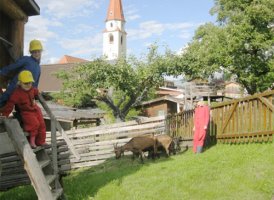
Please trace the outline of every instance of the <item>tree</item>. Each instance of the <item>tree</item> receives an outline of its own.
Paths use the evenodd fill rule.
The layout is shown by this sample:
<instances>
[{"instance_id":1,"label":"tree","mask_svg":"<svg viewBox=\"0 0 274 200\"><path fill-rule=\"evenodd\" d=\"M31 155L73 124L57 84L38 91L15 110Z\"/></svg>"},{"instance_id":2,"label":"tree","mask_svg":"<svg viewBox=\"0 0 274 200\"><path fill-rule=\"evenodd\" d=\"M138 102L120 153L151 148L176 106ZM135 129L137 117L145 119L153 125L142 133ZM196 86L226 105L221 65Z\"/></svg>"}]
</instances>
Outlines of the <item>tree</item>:
<instances>
[{"instance_id":1,"label":"tree","mask_svg":"<svg viewBox=\"0 0 274 200\"><path fill-rule=\"evenodd\" d=\"M75 106L84 106L94 100L105 103L112 111L113 115L117 121L123 121L131 109L142 101L147 99L154 89L158 87L163 83L166 70L167 55L159 55L156 46L152 46L145 59L138 59L131 57L128 59L123 58L112 64L102 59L97 59L89 63L75 67L71 72L67 71L62 71L57 74L57 77L63 80L63 88L60 94L65 103Z\"/></svg>"},{"instance_id":2,"label":"tree","mask_svg":"<svg viewBox=\"0 0 274 200\"><path fill-rule=\"evenodd\" d=\"M215 0L215 5L210 12L217 15L217 25L210 23L203 25L198 28L192 41L182 56L178 58L177 64L176 73L182 72L191 77L207 77L211 75L221 67L231 74L236 75L237 81L243 85L250 94L263 91L269 88L273 88L274 76L274 60L273 56L274 52L274 15L273 11L274 7L274 1L270 0L234 0L230 1L222 0Z\"/></svg>"}]
</instances>

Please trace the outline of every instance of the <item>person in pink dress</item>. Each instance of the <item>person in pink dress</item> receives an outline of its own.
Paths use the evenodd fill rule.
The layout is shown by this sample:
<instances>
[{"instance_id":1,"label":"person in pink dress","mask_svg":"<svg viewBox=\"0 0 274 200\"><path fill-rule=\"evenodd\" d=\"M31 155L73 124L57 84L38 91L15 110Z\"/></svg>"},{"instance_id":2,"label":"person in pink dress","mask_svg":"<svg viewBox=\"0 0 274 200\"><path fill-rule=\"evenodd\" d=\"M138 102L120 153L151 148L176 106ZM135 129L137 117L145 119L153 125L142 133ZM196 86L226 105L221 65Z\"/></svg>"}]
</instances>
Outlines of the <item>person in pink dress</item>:
<instances>
[{"instance_id":1,"label":"person in pink dress","mask_svg":"<svg viewBox=\"0 0 274 200\"><path fill-rule=\"evenodd\" d=\"M208 107L206 102L202 101L200 101L197 103L197 107L195 108L194 119L194 125L193 129L194 133L193 140L193 152L196 153L201 153L202 151L205 139L209 121L210 111L209 107Z\"/></svg>"}]
</instances>

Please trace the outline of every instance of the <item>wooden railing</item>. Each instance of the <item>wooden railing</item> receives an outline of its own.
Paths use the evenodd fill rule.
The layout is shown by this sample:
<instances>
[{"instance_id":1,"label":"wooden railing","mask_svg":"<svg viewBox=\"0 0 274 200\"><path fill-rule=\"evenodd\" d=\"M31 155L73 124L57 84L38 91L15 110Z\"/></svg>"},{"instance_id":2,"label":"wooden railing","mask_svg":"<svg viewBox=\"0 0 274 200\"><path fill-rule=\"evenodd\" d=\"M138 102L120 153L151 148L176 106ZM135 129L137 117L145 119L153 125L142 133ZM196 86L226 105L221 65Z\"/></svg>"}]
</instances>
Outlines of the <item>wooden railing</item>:
<instances>
[{"instance_id":1,"label":"wooden railing","mask_svg":"<svg viewBox=\"0 0 274 200\"><path fill-rule=\"evenodd\" d=\"M168 115L166 118L166 132L170 135L174 137L182 137L183 140L191 140L193 136L193 130L192 132L193 126L193 120L194 110L190 110L188 111L187 111L173 115Z\"/></svg>"},{"instance_id":2,"label":"wooden railing","mask_svg":"<svg viewBox=\"0 0 274 200\"><path fill-rule=\"evenodd\" d=\"M209 135L212 137L216 137L218 141L229 143L250 142L263 142L272 141L272 136L274 133L274 90L262 93L231 101L221 103L211 107L211 111L210 130Z\"/></svg>"},{"instance_id":3,"label":"wooden railing","mask_svg":"<svg viewBox=\"0 0 274 200\"><path fill-rule=\"evenodd\" d=\"M211 111L210 121L208 135L212 142L216 142L216 138L220 142L230 143L253 142L263 142L272 141L272 136L274 133L274 90L273 90L235 100L219 103L210 107ZM166 131L172 136L181 136L183 140L190 140L193 136L193 119L194 111L192 110L166 117Z\"/></svg>"},{"instance_id":4,"label":"wooden railing","mask_svg":"<svg viewBox=\"0 0 274 200\"><path fill-rule=\"evenodd\" d=\"M164 117L160 116L147 119L143 119L138 121L131 121L93 127L66 131L68 138L74 143L76 151L80 153L81 159L76 159L74 155L70 153L70 160L71 168L74 169L84 167L88 167L96 165L103 163L107 159L115 156L113 151L114 145L120 146L126 143L133 137L146 134L159 134L164 133L165 129L164 122ZM51 137L47 137L47 141L50 141ZM57 139L61 138L61 136L57 136Z\"/></svg>"}]
</instances>

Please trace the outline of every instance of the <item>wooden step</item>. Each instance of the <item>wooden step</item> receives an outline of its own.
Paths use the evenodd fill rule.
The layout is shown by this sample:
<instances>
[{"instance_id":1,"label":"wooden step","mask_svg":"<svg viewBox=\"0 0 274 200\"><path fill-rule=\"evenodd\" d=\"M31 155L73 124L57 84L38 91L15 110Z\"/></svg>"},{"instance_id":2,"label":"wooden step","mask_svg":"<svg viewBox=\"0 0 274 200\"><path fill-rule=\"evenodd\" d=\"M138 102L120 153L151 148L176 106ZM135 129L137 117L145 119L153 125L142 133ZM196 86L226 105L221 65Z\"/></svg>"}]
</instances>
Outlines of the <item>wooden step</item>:
<instances>
[{"instance_id":1,"label":"wooden step","mask_svg":"<svg viewBox=\"0 0 274 200\"><path fill-rule=\"evenodd\" d=\"M59 198L63 193L63 189L61 188L59 189L55 189L51 192L53 192L53 199L55 199L55 200Z\"/></svg>"},{"instance_id":2,"label":"wooden step","mask_svg":"<svg viewBox=\"0 0 274 200\"><path fill-rule=\"evenodd\" d=\"M44 147L42 146L37 146L37 147L33 149L34 154L35 153L41 150L44 150Z\"/></svg>"},{"instance_id":3,"label":"wooden step","mask_svg":"<svg viewBox=\"0 0 274 200\"><path fill-rule=\"evenodd\" d=\"M42 169L50 164L52 162L49 160L44 160L42 161L38 161L39 164L41 168Z\"/></svg>"},{"instance_id":4,"label":"wooden step","mask_svg":"<svg viewBox=\"0 0 274 200\"><path fill-rule=\"evenodd\" d=\"M12 140L15 148L22 159L23 164L24 162L25 169L30 179L38 197L38 199L55 200L63 195L63 190L61 185L59 181L58 168L58 164L56 160L53 168L51 161L46 152L45 148L40 146L34 149L32 149L27 140L17 120L11 119L5 119L4 121L5 127L11 140ZM54 174L45 175L45 173L54 173ZM49 166L43 170L41 169L47 166ZM57 159L57 154L55 154L55 158Z\"/></svg>"},{"instance_id":5,"label":"wooden step","mask_svg":"<svg viewBox=\"0 0 274 200\"><path fill-rule=\"evenodd\" d=\"M45 175L46 180L48 184L52 183L56 178L56 175Z\"/></svg>"}]
</instances>

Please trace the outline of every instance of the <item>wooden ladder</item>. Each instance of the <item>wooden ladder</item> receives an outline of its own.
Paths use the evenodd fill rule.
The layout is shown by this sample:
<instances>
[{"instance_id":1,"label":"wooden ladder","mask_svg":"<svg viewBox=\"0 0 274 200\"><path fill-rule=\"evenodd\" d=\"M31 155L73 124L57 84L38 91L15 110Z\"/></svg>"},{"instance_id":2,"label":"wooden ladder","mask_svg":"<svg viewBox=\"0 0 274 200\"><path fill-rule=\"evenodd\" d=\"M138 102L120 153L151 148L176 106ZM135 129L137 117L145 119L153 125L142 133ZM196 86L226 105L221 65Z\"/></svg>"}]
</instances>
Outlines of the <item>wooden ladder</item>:
<instances>
[{"instance_id":1,"label":"wooden ladder","mask_svg":"<svg viewBox=\"0 0 274 200\"><path fill-rule=\"evenodd\" d=\"M22 129L19 124L19 122L15 119L4 119L4 123L9 136L18 154L21 158L24 164L24 167L28 175L35 190L39 200L55 200L59 198L65 199L63 189L59 181L58 168L57 164L52 164L51 160L46 151L43 147L39 147L32 149ZM55 158L53 156L53 163L56 158L57 161L57 155L55 155ZM51 147L54 148L54 146Z\"/></svg>"}]
</instances>

